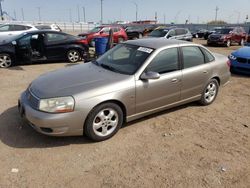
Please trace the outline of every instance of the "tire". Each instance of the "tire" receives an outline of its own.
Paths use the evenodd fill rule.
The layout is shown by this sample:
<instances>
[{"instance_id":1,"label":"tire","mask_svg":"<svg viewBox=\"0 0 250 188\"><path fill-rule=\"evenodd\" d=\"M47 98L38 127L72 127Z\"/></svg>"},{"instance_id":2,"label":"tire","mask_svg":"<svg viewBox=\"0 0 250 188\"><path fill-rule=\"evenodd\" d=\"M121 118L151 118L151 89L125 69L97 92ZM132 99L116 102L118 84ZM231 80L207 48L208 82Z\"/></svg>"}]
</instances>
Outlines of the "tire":
<instances>
[{"instance_id":1,"label":"tire","mask_svg":"<svg viewBox=\"0 0 250 188\"><path fill-rule=\"evenodd\" d=\"M122 125L123 123L123 112L122 110L117 104L113 103L103 103L94 108L89 114L86 120L84 127L84 133L85 133L87 137L94 141L103 141L110 138L116 134Z\"/></svg>"},{"instance_id":2,"label":"tire","mask_svg":"<svg viewBox=\"0 0 250 188\"><path fill-rule=\"evenodd\" d=\"M74 63L78 62L81 58L80 52L79 51L75 49L72 49L68 51L67 55L67 59L70 63Z\"/></svg>"},{"instance_id":3,"label":"tire","mask_svg":"<svg viewBox=\"0 0 250 188\"><path fill-rule=\"evenodd\" d=\"M228 47L232 46L231 45L231 40L227 40L226 45Z\"/></svg>"},{"instance_id":4,"label":"tire","mask_svg":"<svg viewBox=\"0 0 250 188\"><path fill-rule=\"evenodd\" d=\"M124 38L120 37L118 39L118 43L124 42Z\"/></svg>"},{"instance_id":5,"label":"tire","mask_svg":"<svg viewBox=\"0 0 250 188\"><path fill-rule=\"evenodd\" d=\"M244 46L244 42L245 42L243 38L242 38L240 42L239 43L240 46Z\"/></svg>"},{"instance_id":6,"label":"tire","mask_svg":"<svg viewBox=\"0 0 250 188\"><path fill-rule=\"evenodd\" d=\"M211 79L205 87L205 88L202 94L201 98L199 102L203 105L205 106L208 105L212 104L216 98L217 95L219 90L219 85L217 80L215 79Z\"/></svg>"},{"instance_id":7,"label":"tire","mask_svg":"<svg viewBox=\"0 0 250 188\"><path fill-rule=\"evenodd\" d=\"M2 53L1 55L0 53L0 68L8 68L12 66L13 64L13 60L11 56L12 55L10 55L6 53Z\"/></svg>"}]
</instances>

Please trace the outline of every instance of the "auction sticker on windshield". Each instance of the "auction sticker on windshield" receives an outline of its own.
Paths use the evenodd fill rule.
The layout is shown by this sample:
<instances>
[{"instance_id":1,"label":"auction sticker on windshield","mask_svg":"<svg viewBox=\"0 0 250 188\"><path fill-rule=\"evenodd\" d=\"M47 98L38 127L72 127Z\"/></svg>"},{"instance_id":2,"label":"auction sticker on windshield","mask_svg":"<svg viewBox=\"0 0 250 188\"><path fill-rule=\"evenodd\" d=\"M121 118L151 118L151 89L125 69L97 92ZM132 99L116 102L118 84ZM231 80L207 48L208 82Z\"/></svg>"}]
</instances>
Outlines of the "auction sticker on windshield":
<instances>
[{"instance_id":1,"label":"auction sticker on windshield","mask_svg":"<svg viewBox=\"0 0 250 188\"><path fill-rule=\"evenodd\" d=\"M140 47L136 50L148 53L150 53L154 50L149 48L144 47Z\"/></svg>"}]
</instances>

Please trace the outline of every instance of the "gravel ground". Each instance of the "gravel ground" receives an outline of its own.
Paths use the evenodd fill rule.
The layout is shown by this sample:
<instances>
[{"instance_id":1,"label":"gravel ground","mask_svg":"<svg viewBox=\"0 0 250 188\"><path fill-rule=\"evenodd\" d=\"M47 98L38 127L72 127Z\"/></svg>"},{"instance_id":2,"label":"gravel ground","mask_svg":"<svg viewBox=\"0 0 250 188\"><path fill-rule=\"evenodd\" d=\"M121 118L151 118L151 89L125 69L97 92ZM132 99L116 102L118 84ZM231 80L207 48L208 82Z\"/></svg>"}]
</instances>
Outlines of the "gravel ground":
<instances>
[{"instance_id":1,"label":"gravel ground","mask_svg":"<svg viewBox=\"0 0 250 188\"><path fill-rule=\"evenodd\" d=\"M239 75L232 75L231 83L221 89L217 99L212 105L204 107L194 103L185 105L132 122L123 127L112 139L98 143L93 143L84 137L70 137L58 138L41 135L28 126L22 123L17 110L17 101L20 94L28 85L34 79L39 75L69 65L65 63L52 63L50 64L19 66L8 69L0 69L1 87L0 102L0 182L0 188L16 187L20 188L25 187L125 187L227 187L250 187L250 181L250 88L250 78ZM217 47L209 48L213 51L227 55L239 46L234 46L229 48ZM203 39L194 42L205 43Z\"/></svg>"}]
</instances>

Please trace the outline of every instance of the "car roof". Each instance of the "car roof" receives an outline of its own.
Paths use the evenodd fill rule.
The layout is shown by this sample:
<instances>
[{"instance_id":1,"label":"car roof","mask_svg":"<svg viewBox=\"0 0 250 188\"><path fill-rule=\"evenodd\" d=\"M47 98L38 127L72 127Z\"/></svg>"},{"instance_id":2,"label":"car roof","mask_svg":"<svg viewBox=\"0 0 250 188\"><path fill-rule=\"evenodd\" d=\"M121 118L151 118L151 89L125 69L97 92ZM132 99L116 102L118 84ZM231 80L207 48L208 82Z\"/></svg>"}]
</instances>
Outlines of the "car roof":
<instances>
[{"instance_id":1,"label":"car roof","mask_svg":"<svg viewBox=\"0 0 250 188\"><path fill-rule=\"evenodd\" d=\"M29 26L33 27L35 26L31 24L27 24L15 23L4 23L6 24L2 24L1 26L6 25L16 25L25 26Z\"/></svg>"},{"instance_id":2,"label":"car roof","mask_svg":"<svg viewBox=\"0 0 250 188\"><path fill-rule=\"evenodd\" d=\"M177 45L184 44L192 44L189 42L185 41L168 39L164 38L143 38L145 39L131 40L124 42L125 44L129 44L139 46L151 48L156 49L167 46Z\"/></svg>"},{"instance_id":3,"label":"car roof","mask_svg":"<svg viewBox=\"0 0 250 188\"><path fill-rule=\"evenodd\" d=\"M52 33L65 34L69 35L69 34L57 31L48 29L43 29L45 30L37 30L24 32L24 33L31 34L48 33L46 32Z\"/></svg>"}]
</instances>

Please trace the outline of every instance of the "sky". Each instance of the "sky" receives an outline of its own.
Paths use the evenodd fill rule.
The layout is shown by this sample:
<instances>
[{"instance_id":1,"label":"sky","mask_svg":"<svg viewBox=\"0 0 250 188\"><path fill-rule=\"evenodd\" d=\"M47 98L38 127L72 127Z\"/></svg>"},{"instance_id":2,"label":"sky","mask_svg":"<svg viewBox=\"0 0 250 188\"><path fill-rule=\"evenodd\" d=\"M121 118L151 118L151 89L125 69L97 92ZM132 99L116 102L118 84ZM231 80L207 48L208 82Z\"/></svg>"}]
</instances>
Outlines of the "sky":
<instances>
[{"instance_id":1,"label":"sky","mask_svg":"<svg viewBox=\"0 0 250 188\"><path fill-rule=\"evenodd\" d=\"M103 0L103 21L106 23L119 20L128 21L134 21L136 18L136 3L138 6L138 20L144 20L146 19L155 20L155 14L157 11L157 18L160 23L171 23L171 22L178 23L185 23L185 20L189 20L190 23L207 23L207 22L215 19L216 10L216 6L218 6L218 20L223 20L229 23L242 23L246 21L246 16L249 16L248 22L250 22L250 0L187 0L189 1L181 0ZM39 7L40 9L40 16L42 21L66 22L71 21L78 21L78 6L79 8L80 21L83 21L83 7L85 7L86 22L96 22L100 21L101 13L100 14L101 6L101 0L3 0L2 5L3 11L6 11L10 16L19 20L23 19L22 12L22 8L25 21L34 21L39 20Z\"/></svg>"}]
</instances>

